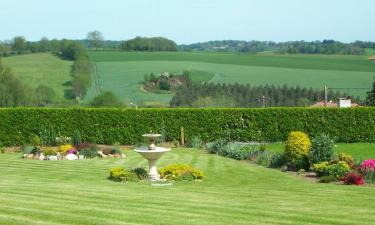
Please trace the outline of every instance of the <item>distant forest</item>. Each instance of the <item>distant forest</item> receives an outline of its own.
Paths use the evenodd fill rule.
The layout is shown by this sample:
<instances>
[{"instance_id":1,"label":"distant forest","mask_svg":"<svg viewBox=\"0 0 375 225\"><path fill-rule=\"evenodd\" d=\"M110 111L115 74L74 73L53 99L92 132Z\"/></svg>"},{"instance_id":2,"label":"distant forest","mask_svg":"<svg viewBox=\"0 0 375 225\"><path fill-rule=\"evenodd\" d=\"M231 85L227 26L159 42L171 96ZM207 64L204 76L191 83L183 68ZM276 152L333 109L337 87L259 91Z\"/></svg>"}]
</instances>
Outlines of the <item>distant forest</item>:
<instances>
[{"instance_id":1,"label":"distant forest","mask_svg":"<svg viewBox=\"0 0 375 225\"><path fill-rule=\"evenodd\" d=\"M286 85L280 86L269 85L259 86L252 86L249 84L221 84L211 83L195 84L189 81L186 85L178 89L177 90L171 102L171 107L194 107L198 108L211 107L236 107L240 108L257 107L294 107L298 106L303 107L309 106L319 101L324 101L324 91L317 89L310 88L292 87ZM338 98L347 95L344 93L329 91L328 96L328 100L335 100ZM358 96L354 101L358 103L362 103Z\"/></svg>"},{"instance_id":2,"label":"distant forest","mask_svg":"<svg viewBox=\"0 0 375 225\"><path fill-rule=\"evenodd\" d=\"M301 41L279 42L261 41L247 41L226 40L222 41L212 41L187 45L179 45L179 51L198 51L233 52L255 53L264 52L270 52L284 54L337 54L358 55L365 54L365 49L370 48L375 49L375 42L368 42L358 41L351 43L344 43L332 40L315 41L311 42Z\"/></svg>"},{"instance_id":3,"label":"distant forest","mask_svg":"<svg viewBox=\"0 0 375 225\"><path fill-rule=\"evenodd\" d=\"M137 37L133 39L121 41L105 40L100 31L94 31L89 33L86 39L76 40L82 43L87 48L93 50L106 50L129 51L194 51L217 52L226 52L257 53L262 53L267 52L279 54L331 54L354 55L361 55L366 54L366 49L373 49L375 52L375 42L358 41L351 43L344 43L333 40L313 41L309 42L303 41L276 42L266 41L248 41L228 40L210 41L201 43L197 43L185 45L178 45L172 40L162 37ZM25 46L22 46L23 51L25 49L30 52L42 52L57 49L58 40L49 40L43 37L39 42L24 41ZM13 47L18 45L15 41L23 37L18 37L10 41L0 42L0 57L20 52Z\"/></svg>"}]
</instances>

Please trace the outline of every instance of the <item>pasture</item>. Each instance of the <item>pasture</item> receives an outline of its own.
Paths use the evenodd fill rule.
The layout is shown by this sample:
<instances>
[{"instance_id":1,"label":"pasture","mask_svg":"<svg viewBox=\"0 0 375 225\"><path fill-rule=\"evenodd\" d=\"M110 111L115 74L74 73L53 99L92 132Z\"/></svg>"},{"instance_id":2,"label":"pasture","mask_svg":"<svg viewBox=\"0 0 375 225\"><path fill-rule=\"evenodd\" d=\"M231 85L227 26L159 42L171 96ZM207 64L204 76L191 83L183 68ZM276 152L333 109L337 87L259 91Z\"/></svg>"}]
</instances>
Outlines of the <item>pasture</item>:
<instances>
[{"instance_id":1,"label":"pasture","mask_svg":"<svg viewBox=\"0 0 375 225\"><path fill-rule=\"evenodd\" d=\"M320 89L326 85L337 88L352 87L370 88L375 74L375 65L364 56L291 55L258 55L227 53L211 53L167 52L148 53L132 52L90 52L90 58L97 65L99 81L102 90L111 90L124 102L135 102L139 104L154 104L167 106L173 95L153 94L142 91L140 83L145 74L166 72L179 73L185 70L200 71L200 73L194 72L193 80L223 83L248 83L252 85L283 85L319 88ZM352 90L349 95L365 97L366 90ZM86 100L92 99L96 95L95 86L89 90Z\"/></svg>"},{"instance_id":2,"label":"pasture","mask_svg":"<svg viewBox=\"0 0 375 225\"><path fill-rule=\"evenodd\" d=\"M45 161L23 160L20 153L0 154L0 168L2 172L0 183L0 220L2 224L346 224L374 224L375 190L372 186L362 187L315 183L288 173L262 167L243 161L238 161L213 155L194 149L175 149L160 159L159 167L174 163L187 163L203 170L206 178L203 182L178 182L168 187L153 187L147 183L116 183L108 180L109 169L118 166L129 167L146 166L146 161L133 151L126 151L128 158L102 160L98 159L79 161Z\"/></svg>"},{"instance_id":3,"label":"pasture","mask_svg":"<svg viewBox=\"0 0 375 225\"><path fill-rule=\"evenodd\" d=\"M3 62L5 66L10 67L15 75L21 79L25 83L34 88L41 84L51 87L55 92L58 99L56 100L64 100L64 90L67 89L64 84L72 79L70 75L72 63L71 61L63 60L49 53L36 53L34 54L29 54L7 57L3 58Z\"/></svg>"}]
</instances>

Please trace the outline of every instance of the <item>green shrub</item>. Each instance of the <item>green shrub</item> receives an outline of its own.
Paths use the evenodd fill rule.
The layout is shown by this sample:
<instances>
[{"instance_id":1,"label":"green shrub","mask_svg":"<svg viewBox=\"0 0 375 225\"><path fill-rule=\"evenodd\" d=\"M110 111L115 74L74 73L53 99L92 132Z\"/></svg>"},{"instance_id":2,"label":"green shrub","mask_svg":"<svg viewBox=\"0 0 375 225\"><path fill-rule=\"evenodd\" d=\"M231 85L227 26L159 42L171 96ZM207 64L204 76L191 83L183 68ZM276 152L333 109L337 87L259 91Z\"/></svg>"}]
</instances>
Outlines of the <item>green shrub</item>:
<instances>
[{"instance_id":1,"label":"green shrub","mask_svg":"<svg viewBox=\"0 0 375 225\"><path fill-rule=\"evenodd\" d=\"M343 161L338 161L340 162L331 165L327 167L328 176L329 175L333 176L337 179L339 179L350 172L351 170L350 166L345 162Z\"/></svg>"},{"instance_id":2,"label":"green shrub","mask_svg":"<svg viewBox=\"0 0 375 225\"><path fill-rule=\"evenodd\" d=\"M333 159L334 153L333 146L334 148L334 141L329 137L330 136L325 134L322 134L318 135L312 139L312 144L310 152L309 157L310 162L313 164L326 161L330 161Z\"/></svg>"},{"instance_id":3,"label":"green shrub","mask_svg":"<svg viewBox=\"0 0 375 225\"><path fill-rule=\"evenodd\" d=\"M339 153L338 157L334 161L338 162L341 161L345 162L352 168L354 168L355 164L355 163L352 156L348 154L344 153Z\"/></svg>"},{"instance_id":4,"label":"green shrub","mask_svg":"<svg viewBox=\"0 0 375 225\"><path fill-rule=\"evenodd\" d=\"M261 154L259 154L256 160L256 163L263 166L268 167L270 166L272 161L273 157L274 154L272 152L266 151L261 151L260 150Z\"/></svg>"},{"instance_id":5,"label":"green shrub","mask_svg":"<svg viewBox=\"0 0 375 225\"><path fill-rule=\"evenodd\" d=\"M191 165L179 164L173 164L163 168L159 170L161 177L161 178L165 179L176 180L180 181L183 180L199 180L203 179L204 175L203 172L197 169L190 166Z\"/></svg>"},{"instance_id":6,"label":"green shrub","mask_svg":"<svg viewBox=\"0 0 375 225\"><path fill-rule=\"evenodd\" d=\"M164 120L166 140L179 140L180 128L185 127L185 137L199 136L205 143L225 138L231 141L259 141L276 142L285 141L289 132L295 130L301 130L313 137L321 133L325 133L332 137L337 138L337 142L375 142L375 108L360 107L352 109L326 108L313 109L307 108L278 108L256 109L183 109L179 108L167 109L104 109L70 108L59 109L43 108L0 108L0 141L6 146L17 146L29 142L31 137L39 134L43 146L55 145L55 137L60 136L70 136L78 126L83 140L89 143L111 144L117 141L123 144L133 144L142 140L141 135L152 130L160 130L160 125Z\"/></svg>"},{"instance_id":7,"label":"green shrub","mask_svg":"<svg viewBox=\"0 0 375 225\"><path fill-rule=\"evenodd\" d=\"M22 147L22 152L25 154L32 154L32 153L34 149L34 147L29 145L25 145L23 146Z\"/></svg>"},{"instance_id":8,"label":"green shrub","mask_svg":"<svg viewBox=\"0 0 375 225\"><path fill-rule=\"evenodd\" d=\"M320 183L327 183L336 182L338 179L335 177L331 175L326 175L328 176L322 176L319 180Z\"/></svg>"},{"instance_id":9,"label":"green shrub","mask_svg":"<svg viewBox=\"0 0 375 225\"><path fill-rule=\"evenodd\" d=\"M117 182L134 182L138 181L138 178L136 173L132 171L128 170L118 167L117 167L110 170L110 174L109 179L110 179Z\"/></svg>"},{"instance_id":10,"label":"green shrub","mask_svg":"<svg viewBox=\"0 0 375 225\"><path fill-rule=\"evenodd\" d=\"M38 135L34 135L31 141L32 145L35 146L41 146L41 140L39 136Z\"/></svg>"},{"instance_id":11,"label":"green shrub","mask_svg":"<svg viewBox=\"0 0 375 225\"><path fill-rule=\"evenodd\" d=\"M137 168L130 170L130 171L136 174L139 180L147 180L149 178L148 171L143 168Z\"/></svg>"},{"instance_id":12,"label":"green shrub","mask_svg":"<svg viewBox=\"0 0 375 225\"><path fill-rule=\"evenodd\" d=\"M319 176L332 176L336 178L336 180L338 180L342 177L350 172L351 170L350 166L345 162L344 161L341 161L337 162L332 162L331 164L328 162L323 162L316 164L313 165L313 169L317 174Z\"/></svg>"},{"instance_id":13,"label":"green shrub","mask_svg":"<svg viewBox=\"0 0 375 225\"><path fill-rule=\"evenodd\" d=\"M91 145L87 148L85 148L79 151L80 155L82 155L86 158L93 158L98 157L98 149L96 145Z\"/></svg>"},{"instance_id":14,"label":"green shrub","mask_svg":"<svg viewBox=\"0 0 375 225\"><path fill-rule=\"evenodd\" d=\"M71 138L63 136L58 136L60 137L56 137L56 144L60 146L61 145L65 145L69 143L70 143Z\"/></svg>"},{"instance_id":15,"label":"green shrub","mask_svg":"<svg viewBox=\"0 0 375 225\"><path fill-rule=\"evenodd\" d=\"M328 175L327 167L329 166L329 162L321 162L313 165L313 169L317 174L319 176L324 176Z\"/></svg>"},{"instance_id":16,"label":"green shrub","mask_svg":"<svg viewBox=\"0 0 375 225\"><path fill-rule=\"evenodd\" d=\"M188 144L187 146L191 148L193 148L200 149L204 147L204 143L201 138L200 138L196 136L194 136Z\"/></svg>"},{"instance_id":17,"label":"green shrub","mask_svg":"<svg viewBox=\"0 0 375 225\"><path fill-rule=\"evenodd\" d=\"M295 170L304 169L308 169L309 166L308 161L308 155L311 147L311 143L309 138L305 133L298 131L294 131L289 133L288 138L285 145L285 156L288 162Z\"/></svg>"},{"instance_id":18,"label":"green shrub","mask_svg":"<svg viewBox=\"0 0 375 225\"><path fill-rule=\"evenodd\" d=\"M285 165L286 165L287 162L285 157L284 153L278 152L277 153L273 153L271 159L269 166L269 167L274 168L280 168Z\"/></svg>"},{"instance_id":19,"label":"green shrub","mask_svg":"<svg viewBox=\"0 0 375 225\"><path fill-rule=\"evenodd\" d=\"M78 146L78 145L82 144L81 135L80 131L76 129L75 129L71 138L71 141L74 146Z\"/></svg>"},{"instance_id":20,"label":"green shrub","mask_svg":"<svg viewBox=\"0 0 375 225\"><path fill-rule=\"evenodd\" d=\"M57 153L54 149L50 148L47 148L43 150L44 155L48 156L52 156L57 155Z\"/></svg>"}]
</instances>

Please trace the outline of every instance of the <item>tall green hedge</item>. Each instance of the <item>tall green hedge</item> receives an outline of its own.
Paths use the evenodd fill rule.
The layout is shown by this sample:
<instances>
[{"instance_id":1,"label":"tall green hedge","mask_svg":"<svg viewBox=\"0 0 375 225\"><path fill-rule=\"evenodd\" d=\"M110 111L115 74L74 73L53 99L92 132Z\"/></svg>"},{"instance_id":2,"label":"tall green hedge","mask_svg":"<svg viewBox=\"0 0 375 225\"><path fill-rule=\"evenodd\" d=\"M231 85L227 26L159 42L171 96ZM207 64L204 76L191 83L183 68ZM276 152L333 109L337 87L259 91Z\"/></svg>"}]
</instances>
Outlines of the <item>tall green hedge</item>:
<instances>
[{"instance_id":1,"label":"tall green hedge","mask_svg":"<svg viewBox=\"0 0 375 225\"><path fill-rule=\"evenodd\" d=\"M179 139L180 128L184 126L187 139L197 136L206 141L210 141L222 138L227 138L238 141L284 141L290 131L298 130L307 132L311 136L324 132L342 142L375 142L375 108L337 109L333 108L319 109L297 108L242 109L70 109L18 108L2 108L0 112L0 141L5 145L19 145L29 142L30 138L43 132L53 130L61 135L70 136L76 128L80 130L84 141L93 143L110 144L117 142L124 144L133 144L142 140L141 135L151 131L165 134L167 140Z\"/></svg>"}]
</instances>

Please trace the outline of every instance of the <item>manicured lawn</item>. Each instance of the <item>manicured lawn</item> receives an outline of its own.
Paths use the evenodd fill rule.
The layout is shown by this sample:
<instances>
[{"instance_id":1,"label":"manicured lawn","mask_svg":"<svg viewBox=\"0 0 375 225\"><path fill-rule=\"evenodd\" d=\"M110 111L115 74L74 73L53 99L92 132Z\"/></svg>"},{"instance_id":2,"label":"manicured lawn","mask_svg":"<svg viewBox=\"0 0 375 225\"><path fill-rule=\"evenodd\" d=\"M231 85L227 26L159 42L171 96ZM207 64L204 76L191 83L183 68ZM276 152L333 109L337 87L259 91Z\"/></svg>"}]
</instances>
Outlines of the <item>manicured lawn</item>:
<instances>
[{"instance_id":1,"label":"manicured lawn","mask_svg":"<svg viewBox=\"0 0 375 225\"><path fill-rule=\"evenodd\" d=\"M340 153L346 153L352 155L355 160L360 161L367 159L375 158L375 144L373 143L336 143L334 149L337 154ZM284 150L284 145L282 144L271 144L267 145L267 150L278 152L280 152Z\"/></svg>"},{"instance_id":2,"label":"manicured lawn","mask_svg":"<svg viewBox=\"0 0 375 225\"><path fill-rule=\"evenodd\" d=\"M0 154L0 224L7 224L374 224L375 188L313 183L283 172L254 165L244 161L241 162L208 154L199 150L176 149L164 156L159 163L161 167L173 163L189 163L205 172L206 178L203 182L177 183L170 187L153 187L145 183L115 183L106 179L110 168L118 166L130 167L146 166L146 162L138 155L129 151L126 159L71 161L29 161L20 159L20 154Z\"/></svg>"},{"instance_id":3,"label":"manicured lawn","mask_svg":"<svg viewBox=\"0 0 375 225\"><path fill-rule=\"evenodd\" d=\"M71 80L71 75L70 75L72 63L71 61L63 60L49 53L40 53L36 54L30 54L8 57L3 58L3 62L5 66L10 67L14 73L16 75L27 84L34 88L41 84L48 86L54 89L56 93L58 100L64 100L64 90L68 88L64 84L64 83Z\"/></svg>"}]
</instances>

